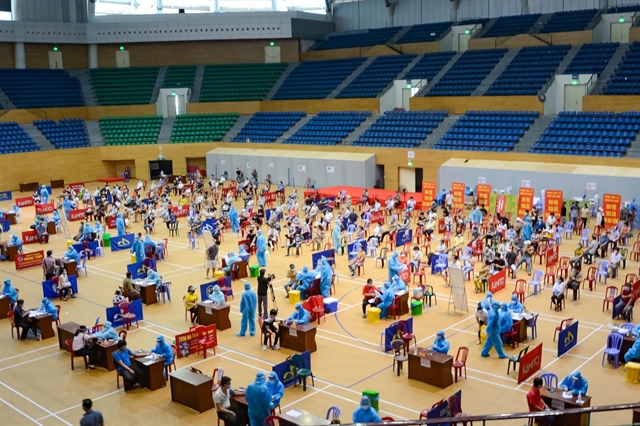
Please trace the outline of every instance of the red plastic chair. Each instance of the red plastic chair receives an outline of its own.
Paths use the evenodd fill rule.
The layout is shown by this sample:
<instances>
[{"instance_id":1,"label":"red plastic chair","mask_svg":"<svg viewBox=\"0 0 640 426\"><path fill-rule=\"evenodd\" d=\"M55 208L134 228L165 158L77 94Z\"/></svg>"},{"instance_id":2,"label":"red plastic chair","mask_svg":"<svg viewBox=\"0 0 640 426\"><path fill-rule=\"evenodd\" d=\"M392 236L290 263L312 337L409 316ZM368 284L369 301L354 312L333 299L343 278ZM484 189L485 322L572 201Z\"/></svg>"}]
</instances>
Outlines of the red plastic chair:
<instances>
[{"instance_id":1,"label":"red plastic chair","mask_svg":"<svg viewBox=\"0 0 640 426\"><path fill-rule=\"evenodd\" d=\"M88 369L88 360L86 355L77 355L74 353L72 345L71 340L65 340L65 344L67 345L69 350L71 354L71 369L73 372L74 368L74 358L77 357L82 357L84 361L85 365L85 369Z\"/></svg>"},{"instance_id":2,"label":"red plastic chair","mask_svg":"<svg viewBox=\"0 0 640 426\"><path fill-rule=\"evenodd\" d=\"M423 283L423 279L426 275L425 269L423 263L419 263L418 268L418 270L414 273L413 278L413 284L415 284L415 281L416 277L419 277L419 284L422 285Z\"/></svg>"},{"instance_id":3,"label":"red plastic chair","mask_svg":"<svg viewBox=\"0 0 640 426\"><path fill-rule=\"evenodd\" d=\"M480 240L476 240L474 245L473 243L472 246L472 252L474 256L478 257L482 256L484 249L484 245L482 241Z\"/></svg>"},{"instance_id":4,"label":"red plastic chair","mask_svg":"<svg viewBox=\"0 0 640 426\"><path fill-rule=\"evenodd\" d=\"M326 323L326 317L324 307L323 297L318 295L310 298L312 307L311 311L317 319L319 325L322 317Z\"/></svg>"},{"instance_id":5,"label":"red plastic chair","mask_svg":"<svg viewBox=\"0 0 640 426\"><path fill-rule=\"evenodd\" d=\"M540 244L537 251L534 255L533 257L538 256L539 264L542 265L543 260L546 255L546 251L547 247L546 244Z\"/></svg>"},{"instance_id":6,"label":"red plastic chair","mask_svg":"<svg viewBox=\"0 0 640 426\"><path fill-rule=\"evenodd\" d=\"M557 274L562 277L566 280L568 276L570 258L568 257L564 257L564 256L559 259L559 264Z\"/></svg>"},{"instance_id":7,"label":"red plastic chair","mask_svg":"<svg viewBox=\"0 0 640 426\"><path fill-rule=\"evenodd\" d=\"M397 325L402 339L404 342L405 350L408 354L409 350L409 346L412 339L417 348L417 339L415 335L410 332L410 328L408 322L404 320L400 320Z\"/></svg>"},{"instance_id":8,"label":"red plastic chair","mask_svg":"<svg viewBox=\"0 0 640 426\"><path fill-rule=\"evenodd\" d=\"M400 302L400 297L395 297L392 302L392 303L389 307L387 313L387 318L389 318L389 316L393 315L393 319L395 320L397 316L400 316L400 306L399 308Z\"/></svg>"},{"instance_id":9,"label":"red plastic chair","mask_svg":"<svg viewBox=\"0 0 640 426\"><path fill-rule=\"evenodd\" d=\"M434 408L440 404L444 402L444 399L441 400L433 404L431 408L425 409L420 412L420 416L419 418L420 420L424 418L426 419L427 418L427 414L430 410Z\"/></svg>"},{"instance_id":10,"label":"red plastic chair","mask_svg":"<svg viewBox=\"0 0 640 426\"><path fill-rule=\"evenodd\" d=\"M603 307L602 309L604 312L605 308L605 303L607 311L609 309L609 305L610 303L614 303L614 299L617 297L618 293L618 288L614 286L607 286L605 290L605 296L603 302Z\"/></svg>"},{"instance_id":11,"label":"red plastic chair","mask_svg":"<svg viewBox=\"0 0 640 426\"><path fill-rule=\"evenodd\" d=\"M386 244L390 249L392 252L395 248L395 246L396 232L388 234L389 238Z\"/></svg>"},{"instance_id":12,"label":"red plastic chair","mask_svg":"<svg viewBox=\"0 0 640 426\"><path fill-rule=\"evenodd\" d=\"M172 347L173 359L172 363L164 367L165 371L165 380L168 380L169 374L171 371L175 371L177 369L175 361L177 357L177 346L173 344L170 346Z\"/></svg>"},{"instance_id":13,"label":"red plastic chair","mask_svg":"<svg viewBox=\"0 0 640 426\"><path fill-rule=\"evenodd\" d=\"M214 351L214 356L216 355L217 337L215 324L208 326L197 326L192 329L197 332L198 332L199 336L198 342L202 349L205 360L207 356L207 350L211 347ZM208 333L210 329L214 330L212 334Z\"/></svg>"},{"instance_id":14,"label":"red plastic chair","mask_svg":"<svg viewBox=\"0 0 640 426\"><path fill-rule=\"evenodd\" d=\"M570 326L571 326L572 323L574 319L573 318L569 318L561 321L560 325L555 328L554 336L553 340L555 343L556 337L558 332L563 330Z\"/></svg>"},{"instance_id":15,"label":"red plastic chair","mask_svg":"<svg viewBox=\"0 0 640 426\"><path fill-rule=\"evenodd\" d=\"M125 326L128 331L134 319L135 320L137 328L139 328L138 320L136 315L133 311L131 303L127 302L122 302L119 306L123 318L125 322Z\"/></svg>"},{"instance_id":16,"label":"red plastic chair","mask_svg":"<svg viewBox=\"0 0 640 426\"><path fill-rule=\"evenodd\" d=\"M548 284L554 285L553 284L556 278L556 270L555 265L551 265L546 267L543 282L545 285ZM548 278L550 278L550 282L548 282Z\"/></svg>"},{"instance_id":17,"label":"red plastic chair","mask_svg":"<svg viewBox=\"0 0 640 426\"><path fill-rule=\"evenodd\" d=\"M589 285L589 290L592 291L596 288L597 279L596 281L597 269L594 267L589 267L588 269L586 278L583 281L582 286L583 290L586 283L590 284Z\"/></svg>"},{"instance_id":18,"label":"red plastic chair","mask_svg":"<svg viewBox=\"0 0 640 426\"><path fill-rule=\"evenodd\" d=\"M280 419L278 416L274 415L269 415L265 420L265 426L279 426L280 424Z\"/></svg>"},{"instance_id":19,"label":"red plastic chair","mask_svg":"<svg viewBox=\"0 0 640 426\"><path fill-rule=\"evenodd\" d=\"M512 348L517 348L515 347L519 346L519 342L517 342L517 337L519 333L519 329L522 323L518 322L514 324L513 324L511 328L508 332L504 333L503 332L501 337L511 344Z\"/></svg>"},{"instance_id":20,"label":"red plastic chair","mask_svg":"<svg viewBox=\"0 0 640 426\"><path fill-rule=\"evenodd\" d=\"M381 418L382 422L394 422L395 420L391 417L390 417L386 416L388 417L383 417Z\"/></svg>"},{"instance_id":21,"label":"red plastic chair","mask_svg":"<svg viewBox=\"0 0 640 426\"><path fill-rule=\"evenodd\" d=\"M525 289L527 285L527 284L526 280L520 279L518 279L515 284L514 291L511 293L517 295L520 302L524 304L525 294Z\"/></svg>"},{"instance_id":22,"label":"red plastic chair","mask_svg":"<svg viewBox=\"0 0 640 426\"><path fill-rule=\"evenodd\" d=\"M14 311L9 311L7 314L8 319L9 317L11 327L12 337L13 339L14 335L14 327L16 330L17 334L17 338L20 339L20 331L19 327L21 326L16 325L14 319Z\"/></svg>"},{"instance_id":23,"label":"red plastic chair","mask_svg":"<svg viewBox=\"0 0 640 426\"><path fill-rule=\"evenodd\" d=\"M455 381L457 384L458 373L462 378L462 369L464 368L465 379L467 378L466 365L466 361L468 356L469 350L467 347L460 347L457 352L456 357L453 363L454 370L455 374Z\"/></svg>"}]
</instances>

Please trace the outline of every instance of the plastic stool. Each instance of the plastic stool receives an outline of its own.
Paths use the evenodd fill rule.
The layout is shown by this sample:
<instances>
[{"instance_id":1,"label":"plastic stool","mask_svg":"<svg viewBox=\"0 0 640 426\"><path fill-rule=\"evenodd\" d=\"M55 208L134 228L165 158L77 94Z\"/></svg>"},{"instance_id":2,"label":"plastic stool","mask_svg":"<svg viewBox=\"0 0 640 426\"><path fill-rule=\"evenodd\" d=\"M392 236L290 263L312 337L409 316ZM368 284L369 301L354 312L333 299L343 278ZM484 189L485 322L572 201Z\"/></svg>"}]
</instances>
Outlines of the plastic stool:
<instances>
[{"instance_id":1,"label":"plastic stool","mask_svg":"<svg viewBox=\"0 0 640 426\"><path fill-rule=\"evenodd\" d=\"M300 302L300 291L298 290L290 290L289 293L289 303L295 305L295 304Z\"/></svg>"},{"instance_id":2,"label":"plastic stool","mask_svg":"<svg viewBox=\"0 0 640 426\"><path fill-rule=\"evenodd\" d=\"M110 234L106 233L103 236L103 246L106 247L110 247L110 238L111 238Z\"/></svg>"},{"instance_id":3,"label":"plastic stool","mask_svg":"<svg viewBox=\"0 0 640 426\"><path fill-rule=\"evenodd\" d=\"M633 384L637 384L640 383L640 363L633 362L629 362L625 364L626 374L626 381Z\"/></svg>"},{"instance_id":4,"label":"plastic stool","mask_svg":"<svg viewBox=\"0 0 640 426\"><path fill-rule=\"evenodd\" d=\"M97 248L96 246L95 252L96 256L104 257L104 248L102 246L98 246Z\"/></svg>"},{"instance_id":5,"label":"plastic stool","mask_svg":"<svg viewBox=\"0 0 640 426\"><path fill-rule=\"evenodd\" d=\"M66 246L67 248L71 246L72 244L73 246L73 240L66 240Z\"/></svg>"},{"instance_id":6,"label":"plastic stool","mask_svg":"<svg viewBox=\"0 0 640 426\"><path fill-rule=\"evenodd\" d=\"M214 279L218 280L217 279L225 277L225 272L221 270L216 270L213 275Z\"/></svg>"},{"instance_id":7,"label":"plastic stool","mask_svg":"<svg viewBox=\"0 0 640 426\"><path fill-rule=\"evenodd\" d=\"M380 321L380 315L381 311L380 308L374 307L368 307L367 312L367 322L372 324L379 323Z\"/></svg>"},{"instance_id":8,"label":"plastic stool","mask_svg":"<svg viewBox=\"0 0 640 426\"><path fill-rule=\"evenodd\" d=\"M379 392L378 392L371 390L365 390L362 392L362 396L367 396L369 399L371 403L371 407L372 407L377 411L379 411Z\"/></svg>"},{"instance_id":9,"label":"plastic stool","mask_svg":"<svg viewBox=\"0 0 640 426\"><path fill-rule=\"evenodd\" d=\"M422 302L417 300L413 300L411 303L411 315L414 316L418 316L422 315Z\"/></svg>"},{"instance_id":10,"label":"plastic stool","mask_svg":"<svg viewBox=\"0 0 640 426\"><path fill-rule=\"evenodd\" d=\"M250 277L257 278L259 275L259 268L261 268L257 265L254 265L249 267L250 273Z\"/></svg>"}]
</instances>

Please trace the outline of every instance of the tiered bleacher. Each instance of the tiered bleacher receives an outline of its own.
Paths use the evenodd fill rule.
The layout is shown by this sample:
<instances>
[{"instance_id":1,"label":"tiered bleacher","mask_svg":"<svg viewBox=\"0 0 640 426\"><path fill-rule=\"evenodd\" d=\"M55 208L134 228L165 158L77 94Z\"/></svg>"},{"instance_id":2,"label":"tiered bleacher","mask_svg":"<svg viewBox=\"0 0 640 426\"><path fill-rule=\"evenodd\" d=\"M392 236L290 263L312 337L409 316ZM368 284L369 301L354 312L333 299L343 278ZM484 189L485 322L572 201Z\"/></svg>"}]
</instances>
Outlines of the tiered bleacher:
<instances>
[{"instance_id":1,"label":"tiered bleacher","mask_svg":"<svg viewBox=\"0 0 640 426\"><path fill-rule=\"evenodd\" d=\"M629 47L624 57L620 62L616 70L610 79L607 85L603 90L603 94L610 95L636 95L640 94L640 42L634 41Z\"/></svg>"},{"instance_id":2,"label":"tiered bleacher","mask_svg":"<svg viewBox=\"0 0 640 426\"><path fill-rule=\"evenodd\" d=\"M431 111L400 111L388 111L356 139L353 145L358 146L386 147L403 148L414 148L420 145L423 140L443 121L444 117L448 115L448 111L435 110Z\"/></svg>"},{"instance_id":3,"label":"tiered bleacher","mask_svg":"<svg viewBox=\"0 0 640 426\"><path fill-rule=\"evenodd\" d=\"M245 64L206 65L205 68L200 97L200 102L247 101L264 100L267 94L278 80L288 65L287 63L249 63Z\"/></svg>"},{"instance_id":4,"label":"tiered bleacher","mask_svg":"<svg viewBox=\"0 0 640 426\"><path fill-rule=\"evenodd\" d=\"M640 11L640 4L636 5L622 6L617 6L611 7L608 9L607 14L627 13L630 12Z\"/></svg>"},{"instance_id":5,"label":"tiered bleacher","mask_svg":"<svg viewBox=\"0 0 640 426\"><path fill-rule=\"evenodd\" d=\"M61 119L58 123L54 120L36 120L32 122L57 149L88 147L90 145L87 130L83 119L78 118L73 119Z\"/></svg>"},{"instance_id":6,"label":"tiered bleacher","mask_svg":"<svg viewBox=\"0 0 640 426\"><path fill-rule=\"evenodd\" d=\"M584 44L573 59L564 72L564 74L596 74L599 76L608 64L611 58L619 46L619 43L604 43Z\"/></svg>"},{"instance_id":7,"label":"tiered bleacher","mask_svg":"<svg viewBox=\"0 0 640 426\"><path fill-rule=\"evenodd\" d=\"M448 31L452 24L452 22L439 22L441 23L421 24L412 26L397 42L397 44L425 42L430 42L439 40L440 36L447 31Z\"/></svg>"},{"instance_id":8,"label":"tiered bleacher","mask_svg":"<svg viewBox=\"0 0 640 426\"><path fill-rule=\"evenodd\" d=\"M330 36L314 49L316 50L324 50L356 47L380 45L384 45L394 37L402 27L398 26L396 27L392 27L366 30L361 32L344 34L337 34Z\"/></svg>"},{"instance_id":9,"label":"tiered bleacher","mask_svg":"<svg viewBox=\"0 0 640 426\"><path fill-rule=\"evenodd\" d=\"M546 33L559 32L580 31L585 30L598 11L595 9L589 9L585 10L569 11L555 12L545 24L542 31Z\"/></svg>"},{"instance_id":10,"label":"tiered bleacher","mask_svg":"<svg viewBox=\"0 0 640 426\"><path fill-rule=\"evenodd\" d=\"M150 104L151 99L158 75L158 67L132 67L130 68L106 68L90 69L91 84L99 106L116 105Z\"/></svg>"},{"instance_id":11,"label":"tiered bleacher","mask_svg":"<svg viewBox=\"0 0 640 426\"><path fill-rule=\"evenodd\" d=\"M312 118L301 128L293 134L293 136L284 141L285 144L322 145L335 145L340 143L364 121L372 113L369 111L341 111L339 112L319 112L316 116Z\"/></svg>"},{"instance_id":12,"label":"tiered bleacher","mask_svg":"<svg viewBox=\"0 0 640 426\"><path fill-rule=\"evenodd\" d=\"M174 123L170 140L171 143L209 142L216 141L221 141L226 132L232 127L238 117L238 113L223 113L221 114L183 114L177 116Z\"/></svg>"},{"instance_id":13,"label":"tiered bleacher","mask_svg":"<svg viewBox=\"0 0 640 426\"><path fill-rule=\"evenodd\" d=\"M542 14L528 14L530 15L506 16L498 18L482 37L484 38L489 37L498 37L511 36L519 34L524 34L528 33L532 26L538 21Z\"/></svg>"},{"instance_id":14,"label":"tiered bleacher","mask_svg":"<svg viewBox=\"0 0 640 426\"><path fill-rule=\"evenodd\" d=\"M560 112L559 114L540 137L529 152L540 154L582 155L605 157L622 157L640 130L640 112L631 111L616 114L612 112Z\"/></svg>"},{"instance_id":15,"label":"tiered bleacher","mask_svg":"<svg viewBox=\"0 0 640 426\"><path fill-rule=\"evenodd\" d=\"M38 151L41 149L26 131L16 122L0 122L0 154L27 152Z\"/></svg>"},{"instance_id":16,"label":"tiered bleacher","mask_svg":"<svg viewBox=\"0 0 640 426\"><path fill-rule=\"evenodd\" d=\"M485 95L489 96L506 95L536 95L553 74L562 60L570 49L571 45L551 45L549 46L523 47L487 91Z\"/></svg>"},{"instance_id":17,"label":"tiered bleacher","mask_svg":"<svg viewBox=\"0 0 640 426\"><path fill-rule=\"evenodd\" d=\"M418 61L410 71L405 74L405 79L409 80L412 79L426 79L429 81L434 78L451 59L457 53L452 51L451 51L447 52L425 53L423 57Z\"/></svg>"},{"instance_id":18,"label":"tiered bleacher","mask_svg":"<svg viewBox=\"0 0 640 426\"><path fill-rule=\"evenodd\" d=\"M331 60L312 61L302 62L289 74L272 99L276 100L297 99L324 99L341 83L359 67L367 58L355 58Z\"/></svg>"},{"instance_id":19,"label":"tiered bleacher","mask_svg":"<svg viewBox=\"0 0 640 426\"><path fill-rule=\"evenodd\" d=\"M539 115L538 111L467 111L443 136L434 146L434 149L480 151L507 152L513 149L515 145Z\"/></svg>"},{"instance_id":20,"label":"tiered bleacher","mask_svg":"<svg viewBox=\"0 0 640 426\"><path fill-rule=\"evenodd\" d=\"M489 49L485 50L466 50L462 55L432 88L426 96L470 96L472 93L503 57L508 49Z\"/></svg>"},{"instance_id":21,"label":"tiered bleacher","mask_svg":"<svg viewBox=\"0 0 640 426\"><path fill-rule=\"evenodd\" d=\"M64 107L83 106L84 102L81 87L79 81L71 76L65 71L61 69L0 69L0 87L16 107L20 109L37 108Z\"/></svg>"},{"instance_id":22,"label":"tiered bleacher","mask_svg":"<svg viewBox=\"0 0 640 426\"><path fill-rule=\"evenodd\" d=\"M368 98L375 97L390 83L395 79L402 70L406 68L408 64L416 58L416 54L409 55L381 56L376 58L370 63L368 67L364 70L337 95L337 98Z\"/></svg>"},{"instance_id":23,"label":"tiered bleacher","mask_svg":"<svg viewBox=\"0 0 640 426\"><path fill-rule=\"evenodd\" d=\"M273 142L298 122L302 117L306 116L306 112L257 112L250 119L237 135L231 140L234 142L246 142L248 138L249 142L263 143L269 143Z\"/></svg>"},{"instance_id":24,"label":"tiered bleacher","mask_svg":"<svg viewBox=\"0 0 640 426\"><path fill-rule=\"evenodd\" d=\"M162 123L162 116L135 116L133 117L112 117L100 118L99 122L106 145L126 145L149 144L157 144L158 136Z\"/></svg>"},{"instance_id":25,"label":"tiered bleacher","mask_svg":"<svg viewBox=\"0 0 640 426\"><path fill-rule=\"evenodd\" d=\"M171 66L167 68L162 86L164 88L188 88L193 87L196 74L197 68L194 64L193 66Z\"/></svg>"}]
</instances>

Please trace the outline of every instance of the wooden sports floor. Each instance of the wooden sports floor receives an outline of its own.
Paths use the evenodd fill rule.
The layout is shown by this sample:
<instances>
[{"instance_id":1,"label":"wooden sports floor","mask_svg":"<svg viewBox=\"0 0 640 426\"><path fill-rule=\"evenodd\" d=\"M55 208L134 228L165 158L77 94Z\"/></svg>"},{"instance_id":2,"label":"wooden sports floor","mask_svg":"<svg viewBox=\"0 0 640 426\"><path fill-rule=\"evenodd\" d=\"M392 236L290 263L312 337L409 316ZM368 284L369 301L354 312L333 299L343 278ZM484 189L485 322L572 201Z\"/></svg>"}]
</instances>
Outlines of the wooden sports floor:
<instances>
[{"instance_id":1,"label":"wooden sports floor","mask_svg":"<svg viewBox=\"0 0 640 426\"><path fill-rule=\"evenodd\" d=\"M387 276L387 269L376 267L373 259L367 258L363 276L350 279L346 259L337 255L339 309L318 326L317 339L318 351L312 354L312 367L316 384L303 392L301 387L288 387L281 404L283 410L296 407L324 417L328 407L334 405L341 407L343 424L349 422L364 389L380 391L381 415L400 420L418 418L420 411L462 388L462 411L472 414L483 414L528 411L525 396L532 380L518 385L515 372L507 375L507 360L499 360L493 351L490 358L481 358L476 343L477 324L473 315L481 295L473 293L473 283L466 282L469 314L447 314L449 293L441 277L426 275L427 284L434 285L438 303L414 319L414 331L421 346L431 345L438 330L445 329L454 356L459 346L469 347L468 377L444 390L407 378L406 366L399 378L392 370L392 357L380 350L380 335L391 319L368 325L361 312L361 288L368 277L380 284ZM74 372L70 368L69 353L59 349L57 338L23 342L11 338L9 319L0 320L0 425L76 425L83 414L80 404L83 398L94 399L94 408L102 412L108 425L175 425L179 424L210 425L218 423L215 409L201 414L172 401L169 386L154 392L142 389L126 393L116 387L116 373L100 369L86 371L79 361ZM577 307L569 301L564 312L557 313L549 308L550 291L547 287L539 295L527 297L525 304L530 311L539 313L538 338L525 344L543 344L543 372L553 372L561 378L578 368L588 381L593 406L640 401L639 386L626 383L624 368L600 363L607 336L613 324L610 311L602 311L605 283L598 283L596 291L583 290ZM195 250L188 249L186 220L178 236L170 238L165 225L159 221L154 239L169 238L168 257L157 266L164 281L172 281L172 302L144 307L144 319L138 328L133 327L127 339L130 349L152 348L159 333L172 342L175 335L188 329L181 300L188 286L205 283L203 240ZM217 357L211 352L205 361L201 355L176 360L178 368L195 367L210 375L215 367L223 367L235 387L248 385L259 371L267 371L293 353L287 349L263 351L259 337L236 337L240 318L239 307L243 281L234 281L235 299L230 299L232 328L218 333ZM88 261L88 276L81 275L78 280L79 294L77 298L62 302L61 321L92 325L98 316L104 318L105 308L111 306L114 292L121 283L131 258L128 251L111 253L107 248L106 256ZM42 298L42 269L37 267L17 272L11 262L1 262L0 267L1 280L9 278L25 300L26 307L38 307ZM298 268L311 264L311 247L304 246L300 258L286 257L283 249L273 252L267 270L277 275L275 286L280 318L294 311L283 291L286 270L291 262ZM561 358L556 358L556 344L552 341L555 327L568 316L580 321L578 345ZM630 411L592 415L592 426L631 423ZM51 249L59 256L66 250L64 237L56 234L47 246L25 245L25 251ZM629 259L619 278L609 280L609 284L620 287L627 273L638 273L638 263ZM18 234L33 222L34 208L23 208L22 223L11 228ZM578 241L575 236L560 245L561 255L571 256ZM226 233L221 249L224 253L237 247L237 237ZM496 300L509 301L515 280L509 279L506 289L495 294ZM140 223L133 223L130 232L144 232ZM513 349L505 344L506 354L515 355L522 347ZM10 209L12 202L1 202L0 208ZM77 221L69 226L72 234L77 232ZM526 272L520 271L519 278L528 279ZM521 425L524 421L499 423ZM30 194L13 193L14 198ZM535 262L534 269L543 268ZM249 280L255 286L255 278Z\"/></svg>"}]
</instances>

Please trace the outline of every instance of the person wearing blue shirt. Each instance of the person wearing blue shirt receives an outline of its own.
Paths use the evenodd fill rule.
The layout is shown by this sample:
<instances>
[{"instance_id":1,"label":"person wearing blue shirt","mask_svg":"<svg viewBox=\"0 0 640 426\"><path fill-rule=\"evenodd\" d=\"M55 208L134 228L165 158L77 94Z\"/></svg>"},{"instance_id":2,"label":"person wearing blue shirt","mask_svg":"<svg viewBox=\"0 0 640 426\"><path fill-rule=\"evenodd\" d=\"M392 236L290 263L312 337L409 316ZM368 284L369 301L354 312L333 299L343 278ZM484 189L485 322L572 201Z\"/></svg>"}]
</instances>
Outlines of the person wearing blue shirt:
<instances>
[{"instance_id":1,"label":"person wearing blue shirt","mask_svg":"<svg viewBox=\"0 0 640 426\"><path fill-rule=\"evenodd\" d=\"M444 330L439 330L437 333L436 338L433 345L431 346L431 350L440 353L447 354L450 348L450 344L445 337L445 333Z\"/></svg>"},{"instance_id":2,"label":"person wearing blue shirt","mask_svg":"<svg viewBox=\"0 0 640 426\"><path fill-rule=\"evenodd\" d=\"M112 327L112 323L108 321L105 321L102 327L102 330L92 335L92 337L101 340L109 340L107 339L119 340L119 336L116 330Z\"/></svg>"},{"instance_id":3,"label":"person wearing blue shirt","mask_svg":"<svg viewBox=\"0 0 640 426\"><path fill-rule=\"evenodd\" d=\"M257 304L257 294L252 290L249 282L245 281L244 286L244 291L241 298L240 311L242 315L241 322L241 327L240 332L235 336L242 337L246 335L247 328L249 328L250 336L255 336L255 316Z\"/></svg>"},{"instance_id":4,"label":"person wearing blue shirt","mask_svg":"<svg viewBox=\"0 0 640 426\"><path fill-rule=\"evenodd\" d=\"M560 384L560 388L561 388L566 392L570 392L574 395L583 394L581 395L586 395L588 388L588 382L581 374L579 370L577 370L565 377Z\"/></svg>"},{"instance_id":5,"label":"person wearing blue shirt","mask_svg":"<svg viewBox=\"0 0 640 426\"><path fill-rule=\"evenodd\" d=\"M487 326L486 330L487 334L487 338L481 352L481 356L488 357L491 348L493 347L496 351L500 359L508 357L504 352L502 347L503 343L500 337L500 327L499 306L499 302L493 302L492 308L488 313Z\"/></svg>"},{"instance_id":6,"label":"person wearing blue shirt","mask_svg":"<svg viewBox=\"0 0 640 426\"><path fill-rule=\"evenodd\" d=\"M226 304L225 303L225 296L218 285L217 284L213 286L211 294L209 294L208 298L215 303L222 305Z\"/></svg>"},{"instance_id":7,"label":"person wearing blue shirt","mask_svg":"<svg viewBox=\"0 0 640 426\"><path fill-rule=\"evenodd\" d=\"M48 203L49 193L47 189L46 185L43 184L41 187L40 193L41 197L41 202L42 204L46 204Z\"/></svg>"},{"instance_id":8,"label":"person wearing blue shirt","mask_svg":"<svg viewBox=\"0 0 640 426\"><path fill-rule=\"evenodd\" d=\"M270 409L277 407L280 403L280 401L284 395L284 386L278 377L276 371L270 371L266 385L269 390L271 394L271 398Z\"/></svg>"},{"instance_id":9,"label":"person wearing blue shirt","mask_svg":"<svg viewBox=\"0 0 640 426\"><path fill-rule=\"evenodd\" d=\"M389 281L392 281L394 276L398 275L407 268L407 265L400 262L398 252L394 251L390 258L388 262L388 267Z\"/></svg>"},{"instance_id":10,"label":"person wearing blue shirt","mask_svg":"<svg viewBox=\"0 0 640 426\"><path fill-rule=\"evenodd\" d=\"M481 211L480 210L480 206L476 206L475 208L470 215L471 224L472 223L474 223L479 226L482 222L483 216Z\"/></svg>"},{"instance_id":11,"label":"person wearing blue shirt","mask_svg":"<svg viewBox=\"0 0 640 426\"><path fill-rule=\"evenodd\" d=\"M52 315L54 321L58 319L58 313L57 309L53 303L47 298L43 298L42 300L42 304L39 309L40 310Z\"/></svg>"},{"instance_id":12,"label":"person wearing blue shirt","mask_svg":"<svg viewBox=\"0 0 640 426\"><path fill-rule=\"evenodd\" d=\"M22 252L23 250L23 242L16 234L12 234L10 240L8 244L10 246L18 246L18 252Z\"/></svg>"},{"instance_id":13,"label":"person wearing blue shirt","mask_svg":"<svg viewBox=\"0 0 640 426\"><path fill-rule=\"evenodd\" d=\"M69 246L68 251L62 256L66 259L71 260L78 262L80 258L78 253L73 246Z\"/></svg>"},{"instance_id":14,"label":"person wearing blue shirt","mask_svg":"<svg viewBox=\"0 0 640 426\"><path fill-rule=\"evenodd\" d=\"M125 229L125 225L124 220L121 213L118 213L117 216L115 223L116 225L118 236L123 236L126 234ZM67 214L67 218L68 220L68 216Z\"/></svg>"},{"instance_id":15,"label":"person wearing blue shirt","mask_svg":"<svg viewBox=\"0 0 640 426\"><path fill-rule=\"evenodd\" d=\"M511 313L508 309L507 303L501 303L500 308L499 316L500 334L509 332L513 324Z\"/></svg>"},{"instance_id":16,"label":"person wearing blue shirt","mask_svg":"<svg viewBox=\"0 0 640 426\"><path fill-rule=\"evenodd\" d=\"M163 335L158 335L156 338L156 346L148 352L153 353L160 355L164 358L164 366L166 367L172 364L174 359L173 348L167 343L166 343Z\"/></svg>"},{"instance_id":17,"label":"person wearing blue shirt","mask_svg":"<svg viewBox=\"0 0 640 426\"><path fill-rule=\"evenodd\" d=\"M254 383L248 385L245 392L245 396L247 403L250 422L250 426L264 426L266 418L270 415L270 405L272 401L272 395L265 383L265 372L258 372Z\"/></svg>"},{"instance_id":18,"label":"person wearing blue shirt","mask_svg":"<svg viewBox=\"0 0 640 426\"><path fill-rule=\"evenodd\" d=\"M333 270L326 257L322 256L319 264L315 271L317 273L320 275L320 290L324 298L330 297L333 275Z\"/></svg>"},{"instance_id":19,"label":"person wearing blue shirt","mask_svg":"<svg viewBox=\"0 0 640 426\"><path fill-rule=\"evenodd\" d=\"M263 235L262 230L258 230L257 233L256 246L257 250L256 255L258 263L260 267L266 267L266 258L267 240L265 236Z\"/></svg>"},{"instance_id":20,"label":"person wearing blue shirt","mask_svg":"<svg viewBox=\"0 0 640 426\"><path fill-rule=\"evenodd\" d=\"M302 303L297 303L295 306L295 311L288 318L289 321L292 321L297 324L308 324L310 321L310 315L308 311L302 306Z\"/></svg>"},{"instance_id":21,"label":"person wearing blue shirt","mask_svg":"<svg viewBox=\"0 0 640 426\"><path fill-rule=\"evenodd\" d=\"M144 372L138 367L131 363L131 359L135 354L127 348L127 344L125 340L119 340L117 346L117 350L113 352L112 356L117 369L119 373L123 378L125 391L132 390L141 385Z\"/></svg>"},{"instance_id":22,"label":"person wearing blue shirt","mask_svg":"<svg viewBox=\"0 0 640 426\"><path fill-rule=\"evenodd\" d=\"M383 286L383 292L380 294L376 289L374 292L381 301L377 306L381 311L380 314L380 318L386 318L388 313L388 309L391 305L395 296L393 289L390 282L386 281Z\"/></svg>"},{"instance_id":23,"label":"person wearing blue shirt","mask_svg":"<svg viewBox=\"0 0 640 426\"><path fill-rule=\"evenodd\" d=\"M524 312L525 308L519 300L517 295L516 294L512 294L511 299L511 301L508 306L508 309L514 313L520 313Z\"/></svg>"},{"instance_id":24,"label":"person wearing blue shirt","mask_svg":"<svg viewBox=\"0 0 640 426\"><path fill-rule=\"evenodd\" d=\"M240 231L239 217L238 214L233 205L231 205L228 214L228 216L232 230L232 232L236 233Z\"/></svg>"},{"instance_id":25,"label":"person wearing blue shirt","mask_svg":"<svg viewBox=\"0 0 640 426\"><path fill-rule=\"evenodd\" d=\"M144 254L143 247L142 243L137 235L136 235L134 239L134 241L131 247L130 252L135 255L137 263L141 262L144 258Z\"/></svg>"},{"instance_id":26,"label":"person wearing blue shirt","mask_svg":"<svg viewBox=\"0 0 640 426\"><path fill-rule=\"evenodd\" d=\"M295 279L300 283L296 288L296 289L301 291L301 298L303 294L302 292L308 290L312 283L315 278L315 271L309 271L308 266L303 266L302 270L298 272Z\"/></svg>"},{"instance_id":27,"label":"person wearing blue shirt","mask_svg":"<svg viewBox=\"0 0 640 426\"><path fill-rule=\"evenodd\" d=\"M4 285L2 291L3 295L6 297L10 298L10 302L12 305L16 303L18 299L18 295L17 291L12 285L10 279L6 279L5 281L4 279Z\"/></svg>"},{"instance_id":28,"label":"person wearing blue shirt","mask_svg":"<svg viewBox=\"0 0 640 426\"><path fill-rule=\"evenodd\" d=\"M383 422L379 416L376 411L371 405L371 403L368 397L364 396L360 402L360 407L352 413L352 419L354 423L378 423Z\"/></svg>"}]
</instances>

